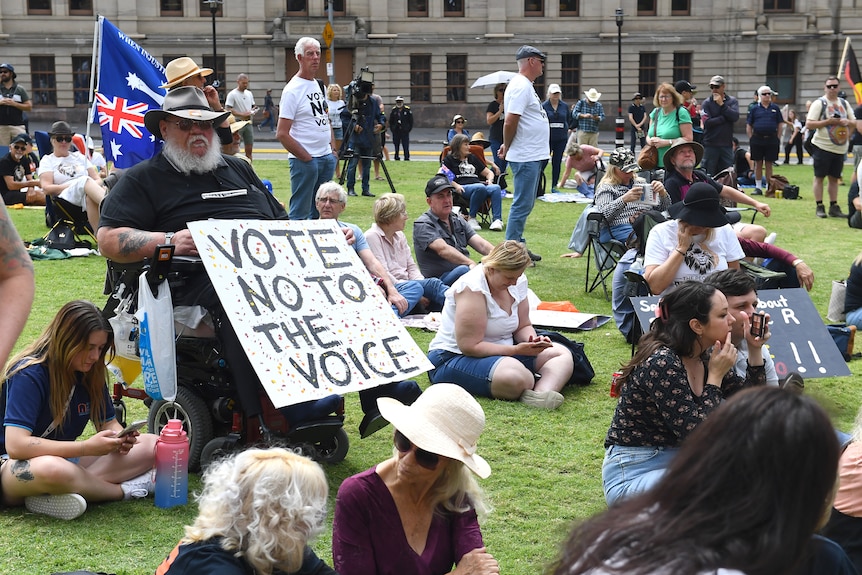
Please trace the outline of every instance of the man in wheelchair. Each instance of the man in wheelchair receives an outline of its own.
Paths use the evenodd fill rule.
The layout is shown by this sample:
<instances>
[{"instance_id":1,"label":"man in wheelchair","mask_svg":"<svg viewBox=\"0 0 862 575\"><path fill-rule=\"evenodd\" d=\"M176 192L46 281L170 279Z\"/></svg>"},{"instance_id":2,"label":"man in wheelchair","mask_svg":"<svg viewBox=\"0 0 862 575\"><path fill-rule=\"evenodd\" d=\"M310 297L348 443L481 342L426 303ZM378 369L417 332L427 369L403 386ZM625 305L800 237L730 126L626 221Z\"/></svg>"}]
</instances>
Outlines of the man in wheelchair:
<instances>
[{"instance_id":1,"label":"man in wheelchair","mask_svg":"<svg viewBox=\"0 0 862 575\"><path fill-rule=\"evenodd\" d=\"M126 171L103 203L98 236L101 253L117 264L132 264L152 256L157 246L173 243L175 256L199 256L186 222L204 219L287 219L287 213L246 162L220 153L213 126L221 123L229 113L212 111L202 91L195 87L181 87L167 93L161 110L150 110L145 117L145 125L152 134L164 140L162 152ZM255 372L224 312L202 264L198 269L182 278L183 288L174 295L174 304L180 306L201 306L212 314L215 330L237 386L237 394L246 417L260 416L262 408L259 397L261 387ZM341 406L341 396L333 395L323 399L287 407L279 410L291 424L332 413ZM361 392L374 398L362 397L362 404L376 406L376 396L391 395L409 403L419 394L418 386L400 382ZM386 425L377 412L369 409L361 427L364 436ZM352 239L352 231L346 234L349 244ZM403 397L404 391L413 397Z\"/></svg>"}]
</instances>

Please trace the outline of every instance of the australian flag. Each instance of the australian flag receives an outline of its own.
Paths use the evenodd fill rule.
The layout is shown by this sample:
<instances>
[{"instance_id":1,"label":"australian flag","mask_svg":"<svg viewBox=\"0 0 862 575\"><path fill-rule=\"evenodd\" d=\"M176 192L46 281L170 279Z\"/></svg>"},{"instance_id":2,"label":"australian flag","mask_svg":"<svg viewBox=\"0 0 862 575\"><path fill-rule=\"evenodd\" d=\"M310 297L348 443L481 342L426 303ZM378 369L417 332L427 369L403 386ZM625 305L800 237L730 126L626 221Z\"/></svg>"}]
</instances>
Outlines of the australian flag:
<instances>
[{"instance_id":1,"label":"australian flag","mask_svg":"<svg viewBox=\"0 0 862 575\"><path fill-rule=\"evenodd\" d=\"M160 147L160 141L146 130L144 123L144 114L151 108L160 109L164 99L165 90L158 87L166 81L164 66L103 17L99 17L100 40L99 49L98 86L96 90L96 107L97 119L101 127L103 143L106 159L113 161L117 168L127 168L153 156Z\"/></svg>"}]
</instances>

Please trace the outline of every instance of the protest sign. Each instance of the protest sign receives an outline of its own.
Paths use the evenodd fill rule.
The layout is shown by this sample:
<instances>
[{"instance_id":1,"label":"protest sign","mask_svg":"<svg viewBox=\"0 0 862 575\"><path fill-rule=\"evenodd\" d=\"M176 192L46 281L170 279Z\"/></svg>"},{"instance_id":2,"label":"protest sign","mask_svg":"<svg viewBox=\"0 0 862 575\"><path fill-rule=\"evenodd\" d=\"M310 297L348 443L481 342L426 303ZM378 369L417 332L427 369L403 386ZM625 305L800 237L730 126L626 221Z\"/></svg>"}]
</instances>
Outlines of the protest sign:
<instances>
[{"instance_id":1,"label":"protest sign","mask_svg":"<svg viewBox=\"0 0 862 575\"><path fill-rule=\"evenodd\" d=\"M801 288L758 291L757 310L767 313L770 317L769 328L771 335L766 346L774 362L778 377L783 378L790 372L797 372L806 378L815 378L850 375L850 370L805 290ZM650 323L655 319L655 309L661 296L630 297L643 331L648 331Z\"/></svg>"},{"instance_id":2,"label":"protest sign","mask_svg":"<svg viewBox=\"0 0 862 575\"><path fill-rule=\"evenodd\" d=\"M381 384L413 377L433 367L405 329L356 253L345 241L343 233L334 220L282 221L207 220L189 223L188 227L221 302L264 388L277 408L340 393L368 389Z\"/></svg>"}]
</instances>

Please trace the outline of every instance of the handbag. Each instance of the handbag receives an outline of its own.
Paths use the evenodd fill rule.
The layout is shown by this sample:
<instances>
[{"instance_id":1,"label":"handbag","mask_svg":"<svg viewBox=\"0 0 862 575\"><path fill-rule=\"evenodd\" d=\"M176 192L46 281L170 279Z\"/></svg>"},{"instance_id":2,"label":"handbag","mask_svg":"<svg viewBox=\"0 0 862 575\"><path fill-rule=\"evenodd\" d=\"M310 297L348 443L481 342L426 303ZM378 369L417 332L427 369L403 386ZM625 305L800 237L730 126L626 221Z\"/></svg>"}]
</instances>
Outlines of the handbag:
<instances>
[{"instance_id":1,"label":"handbag","mask_svg":"<svg viewBox=\"0 0 862 575\"><path fill-rule=\"evenodd\" d=\"M574 368L571 376L566 385L587 385L591 383L595 375L594 369L584 351L584 344L580 342L576 342L570 339L558 332L547 330L536 330L537 335L542 336L547 336L553 342L561 344L570 350L572 354L574 363Z\"/></svg>"},{"instance_id":2,"label":"handbag","mask_svg":"<svg viewBox=\"0 0 862 575\"><path fill-rule=\"evenodd\" d=\"M642 170L654 170L658 165L658 150L653 144L648 144L642 147L637 159L637 163ZM652 136L655 136L655 123L651 121Z\"/></svg>"},{"instance_id":3,"label":"handbag","mask_svg":"<svg viewBox=\"0 0 862 575\"><path fill-rule=\"evenodd\" d=\"M794 200L799 198L799 186L789 184L784 187L782 194L784 199L789 199Z\"/></svg>"},{"instance_id":4,"label":"handbag","mask_svg":"<svg viewBox=\"0 0 862 575\"><path fill-rule=\"evenodd\" d=\"M846 318L845 311L846 282L843 280L833 280L831 293L828 306L827 321L838 323L844 322Z\"/></svg>"},{"instance_id":5,"label":"handbag","mask_svg":"<svg viewBox=\"0 0 862 575\"><path fill-rule=\"evenodd\" d=\"M856 325L836 324L837 325L827 325L828 331L845 360L849 362L854 356L853 351L855 339Z\"/></svg>"},{"instance_id":6,"label":"handbag","mask_svg":"<svg viewBox=\"0 0 862 575\"><path fill-rule=\"evenodd\" d=\"M152 399L173 401L176 397L177 388L175 334L172 299L167 279L158 284L158 294L154 294L147 280L147 274L143 273L139 276L138 309L135 315L139 324L139 350L145 390Z\"/></svg>"}]
</instances>

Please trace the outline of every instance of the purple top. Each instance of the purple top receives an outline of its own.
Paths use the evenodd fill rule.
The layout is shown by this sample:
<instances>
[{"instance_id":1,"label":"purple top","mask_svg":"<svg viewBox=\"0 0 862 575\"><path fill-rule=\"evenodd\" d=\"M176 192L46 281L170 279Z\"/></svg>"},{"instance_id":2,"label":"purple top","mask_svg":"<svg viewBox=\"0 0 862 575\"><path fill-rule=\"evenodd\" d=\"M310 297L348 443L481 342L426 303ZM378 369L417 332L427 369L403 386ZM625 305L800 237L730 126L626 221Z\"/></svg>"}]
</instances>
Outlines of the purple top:
<instances>
[{"instance_id":1,"label":"purple top","mask_svg":"<svg viewBox=\"0 0 862 575\"><path fill-rule=\"evenodd\" d=\"M345 479L338 491L335 508L332 543L334 568L342 575L442 575L450 572L464 554L474 549L484 547L476 513L473 509L463 513L454 513L439 509L432 519L424 551L420 557L409 545L394 501L387 487L374 468Z\"/></svg>"}]
</instances>

